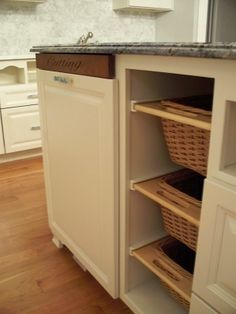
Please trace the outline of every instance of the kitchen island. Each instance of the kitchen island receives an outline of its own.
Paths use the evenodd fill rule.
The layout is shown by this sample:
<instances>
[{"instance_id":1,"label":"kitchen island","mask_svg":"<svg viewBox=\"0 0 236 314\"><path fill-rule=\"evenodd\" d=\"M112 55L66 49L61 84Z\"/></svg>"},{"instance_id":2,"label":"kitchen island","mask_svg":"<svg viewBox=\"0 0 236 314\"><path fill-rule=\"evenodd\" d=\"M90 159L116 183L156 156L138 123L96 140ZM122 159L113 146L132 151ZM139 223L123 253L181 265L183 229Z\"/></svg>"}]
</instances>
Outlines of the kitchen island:
<instances>
[{"instance_id":1,"label":"kitchen island","mask_svg":"<svg viewBox=\"0 0 236 314\"><path fill-rule=\"evenodd\" d=\"M167 281L177 294L190 304L190 313L234 313L236 309L236 281L234 267L236 260L236 152L234 136L236 132L236 44L212 44L165 43L161 44L149 43L108 43L82 46L73 46L34 47L32 51L38 52L38 76L42 118L44 129L44 147L48 203L50 223L54 236L54 242L68 246L75 256L97 279L114 298L118 296L136 313L186 313L185 309L171 298L159 279L163 279L159 268L157 277L154 267L137 257L139 248L158 240L166 235L161 214L161 206L145 193L140 193L139 183L177 170L181 167L171 160L164 140L160 117L155 113L159 100L206 94L213 96L212 117L208 127L210 131L210 147L200 217L198 243L192 290L187 292L185 283L181 288L172 282L183 280L171 274ZM96 223L93 216L87 217L84 233L78 237L76 233L76 220L82 219L78 215L69 222L67 215L74 212L60 206L63 202L63 195L79 206L85 206L90 194L86 190L82 203L73 197L77 184L83 190L82 177L88 189L89 183L85 177L95 177L99 180L92 183L99 192L92 205L97 208ZM91 71L90 63L97 59L99 66L101 56L108 57L104 65L107 69L105 76ZM86 131L90 132L85 149L87 144L91 146L85 157L79 152L85 138L77 135ZM84 113L84 120L88 119L82 129L77 129L77 116ZM82 104L90 104L90 109L83 109L78 112L74 109ZM67 185L67 178L71 178L70 185L73 193L64 193ZM51 53L56 61L48 67ZM80 236L84 237L87 231L87 239L80 243ZM51 126L58 117L58 128ZM97 232L88 233L89 228L95 230L99 224ZM57 212L55 204L60 207L60 216ZM148 110L150 102L155 112ZM90 169L95 162L92 157L100 162ZM68 222L64 230L59 226ZM93 247L89 244L92 240L96 242ZM62 113L57 113L58 108L62 108ZM99 200L100 204L99 209L95 203ZM58 169L65 169L59 171L61 176L57 176ZM68 68L74 68L73 75ZM80 167L81 172L77 172L76 167ZM61 135L56 138L59 129ZM77 166L82 159L82 166ZM82 174L81 167L86 168ZM103 241L105 247L101 250Z\"/></svg>"}]
</instances>

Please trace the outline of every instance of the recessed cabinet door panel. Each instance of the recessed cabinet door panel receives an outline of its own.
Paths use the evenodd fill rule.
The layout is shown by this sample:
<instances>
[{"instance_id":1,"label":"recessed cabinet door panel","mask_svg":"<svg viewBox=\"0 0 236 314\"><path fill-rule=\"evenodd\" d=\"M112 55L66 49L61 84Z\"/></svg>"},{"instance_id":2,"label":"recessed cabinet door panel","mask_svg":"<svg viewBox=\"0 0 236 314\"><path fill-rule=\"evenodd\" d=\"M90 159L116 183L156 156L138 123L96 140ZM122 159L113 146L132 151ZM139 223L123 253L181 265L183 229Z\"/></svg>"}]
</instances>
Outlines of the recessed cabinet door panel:
<instances>
[{"instance_id":1,"label":"recessed cabinet door panel","mask_svg":"<svg viewBox=\"0 0 236 314\"><path fill-rule=\"evenodd\" d=\"M212 182L206 181L202 211L200 232L199 236L198 249L194 280L193 290L202 298L221 313L227 314L236 313L236 192L230 190L222 187Z\"/></svg>"},{"instance_id":2,"label":"recessed cabinet door panel","mask_svg":"<svg viewBox=\"0 0 236 314\"><path fill-rule=\"evenodd\" d=\"M38 105L33 106L19 107L20 108L2 109L2 117L4 134L5 142L6 153L8 153L30 149L36 148L41 146L41 137L40 126Z\"/></svg>"},{"instance_id":3,"label":"recessed cabinet door panel","mask_svg":"<svg viewBox=\"0 0 236 314\"><path fill-rule=\"evenodd\" d=\"M117 216L117 193L118 189L117 174L118 169L117 162L117 145L118 141L117 130L117 124L116 81L111 79L105 79L54 72L42 71L38 70L40 104L43 128L43 141L49 217L50 225L55 236L71 250L76 257L108 291L113 297L117 296L117 256L118 246L117 241L118 237L117 230L118 221Z\"/></svg>"}]
</instances>

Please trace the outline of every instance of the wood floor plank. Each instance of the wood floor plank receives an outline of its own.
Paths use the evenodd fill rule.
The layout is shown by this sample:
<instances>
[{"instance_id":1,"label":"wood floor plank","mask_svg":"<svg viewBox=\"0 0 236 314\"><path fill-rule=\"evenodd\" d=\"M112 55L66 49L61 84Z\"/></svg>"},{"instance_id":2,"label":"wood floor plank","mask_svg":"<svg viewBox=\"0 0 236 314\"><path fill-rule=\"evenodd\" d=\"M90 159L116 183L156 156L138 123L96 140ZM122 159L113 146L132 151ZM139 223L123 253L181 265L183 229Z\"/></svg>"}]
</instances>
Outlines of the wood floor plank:
<instances>
[{"instance_id":1,"label":"wood floor plank","mask_svg":"<svg viewBox=\"0 0 236 314\"><path fill-rule=\"evenodd\" d=\"M34 159L8 163L0 166L0 314L99 314L128 314L133 313L118 299L114 301L108 294L88 272L84 272L74 261L70 252L65 248L58 250L51 241L52 235L48 225L45 196L45 192L41 158Z\"/></svg>"},{"instance_id":2,"label":"wood floor plank","mask_svg":"<svg viewBox=\"0 0 236 314\"><path fill-rule=\"evenodd\" d=\"M26 175L28 173L42 172L42 158L41 156L33 158L21 160L10 162L0 164L0 180L2 179L3 180L11 178L15 178L18 176Z\"/></svg>"}]
</instances>

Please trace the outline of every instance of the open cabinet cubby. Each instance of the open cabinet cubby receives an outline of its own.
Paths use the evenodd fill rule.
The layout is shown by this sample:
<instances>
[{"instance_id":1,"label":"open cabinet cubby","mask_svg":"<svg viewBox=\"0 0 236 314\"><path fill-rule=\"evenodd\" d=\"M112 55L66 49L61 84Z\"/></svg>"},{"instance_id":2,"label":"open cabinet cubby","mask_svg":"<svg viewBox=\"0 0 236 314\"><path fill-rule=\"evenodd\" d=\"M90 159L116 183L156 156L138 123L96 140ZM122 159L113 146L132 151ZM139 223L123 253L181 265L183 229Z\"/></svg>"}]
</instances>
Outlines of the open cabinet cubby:
<instances>
[{"instance_id":1,"label":"open cabinet cubby","mask_svg":"<svg viewBox=\"0 0 236 314\"><path fill-rule=\"evenodd\" d=\"M12 86L16 85L32 83L36 83L36 63L34 59L30 60L31 59L27 60L10 60L2 61L0 65L0 87L3 86Z\"/></svg>"},{"instance_id":2,"label":"open cabinet cubby","mask_svg":"<svg viewBox=\"0 0 236 314\"><path fill-rule=\"evenodd\" d=\"M24 67L22 68L15 66L7 66L5 68L1 69L0 70L0 86L11 85L24 84L26 81L26 79Z\"/></svg>"},{"instance_id":3,"label":"open cabinet cubby","mask_svg":"<svg viewBox=\"0 0 236 314\"><path fill-rule=\"evenodd\" d=\"M161 99L166 99L196 95L213 94L214 80L210 78L139 70L126 70L126 78L128 87L126 92L127 106L126 113L127 117L126 134L128 150L126 152L126 171L127 185L125 194L126 204L124 219L124 230L126 230L124 241L124 277L122 283L122 297L135 313L157 314L157 308L159 314L187 313L187 310L171 297L159 279L152 270L152 268L137 260L137 253L140 248L160 239L167 235L163 222L160 203L150 196L150 190L140 191L139 184L144 181L153 180L164 175L184 168L171 161L164 137L160 115L156 113L158 103ZM199 225L200 213L197 209L192 219ZM210 131L210 121L200 121L201 125ZM191 298L191 287L188 294ZM200 122L195 119L194 124Z\"/></svg>"}]
</instances>

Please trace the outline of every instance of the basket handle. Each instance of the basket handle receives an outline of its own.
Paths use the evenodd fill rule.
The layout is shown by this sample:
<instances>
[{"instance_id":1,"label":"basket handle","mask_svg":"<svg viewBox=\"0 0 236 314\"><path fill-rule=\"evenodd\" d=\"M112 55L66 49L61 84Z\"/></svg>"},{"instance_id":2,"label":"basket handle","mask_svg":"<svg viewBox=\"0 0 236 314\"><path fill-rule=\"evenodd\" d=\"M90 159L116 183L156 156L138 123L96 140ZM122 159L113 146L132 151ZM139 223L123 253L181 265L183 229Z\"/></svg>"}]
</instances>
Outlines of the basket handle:
<instances>
[{"instance_id":1,"label":"basket handle","mask_svg":"<svg viewBox=\"0 0 236 314\"><path fill-rule=\"evenodd\" d=\"M201 201L198 200L190 196L186 196L186 194L181 192L181 191L176 192L176 190L174 189L163 180L162 180L158 182L158 187L162 190L164 195L170 200L174 199L174 203L176 200L176 204L183 206L187 203L187 204L186 208L190 207L190 204L192 204L196 206L201 207Z\"/></svg>"},{"instance_id":2,"label":"basket handle","mask_svg":"<svg viewBox=\"0 0 236 314\"><path fill-rule=\"evenodd\" d=\"M191 278L191 274L186 271L180 267L174 262L172 261L168 262L168 260L159 255L160 256L156 257L153 261L153 265L156 269L156 273L161 280L165 283L171 288L182 296L185 300L190 301L190 297L189 293L191 290L192 282Z\"/></svg>"},{"instance_id":3,"label":"basket handle","mask_svg":"<svg viewBox=\"0 0 236 314\"><path fill-rule=\"evenodd\" d=\"M173 269L173 264L171 268L170 264L169 266L167 261L163 262L161 258L157 258L153 260L153 263L158 270L165 273L165 275L166 275L172 279L170 280L173 280L177 282L182 281L180 280L184 277L178 272L180 271Z\"/></svg>"},{"instance_id":4,"label":"basket handle","mask_svg":"<svg viewBox=\"0 0 236 314\"><path fill-rule=\"evenodd\" d=\"M182 198L180 197L176 197L173 193L169 192L164 189L163 189L159 186L158 185L157 193L169 202L176 206L177 205L186 208L190 208L191 206L191 204L186 201Z\"/></svg>"},{"instance_id":5,"label":"basket handle","mask_svg":"<svg viewBox=\"0 0 236 314\"><path fill-rule=\"evenodd\" d=\"M167 208L181 217L185 219L190 222L197 227L199 227L200 212L200 208L194 204L187 202L182 198L178 198L171 193L166 191L162 189L158 186L156 189L157 201L160 205Z\"/></svg>"},{"instance_id":6,"label":"basket handle","mask_svg":"<svg viewBox=\"0 0 236 314\"><path fill-rule=\"evenodd\" d=\"M171 101L165 100L167 101L161 101L161 104L162 108L169 112L184 116L190 117L190 118L202 116L206 116L210 117L212 114L211 112L203 109L191 107L191 108L184 106L186 105L179 104Z\"/></svg>"},{"instance_id":7,"label":"basket handle","mask_svg":"<svg viewBox=\"0 0 236 314\"><path fill-rule=\"evenodd\" d=\"M198 117L199 115L198 113L194 113L192 112L186 111L179 109L173 108L166 106L165 109L166 111L180 115L190 117L190 118L194 117Z\"/></svg>"},{"instance_id":8,"label":"basket handle","mask_svg":"<svg viewBox=\"0 0 236 314\"><path fill-rule=\"evenodd\" d=\"M170 244L170 249L178 250L178 246L174 245L179 242L169 235L156 241L141 248L133 250L133 256L137 258L141 262L150 270L167 286L172 290L173 290L187 301L189 302L191 297L193 275L176 262L171 256L168 256L168 248Z\"/></svg>"}]
</instances>

